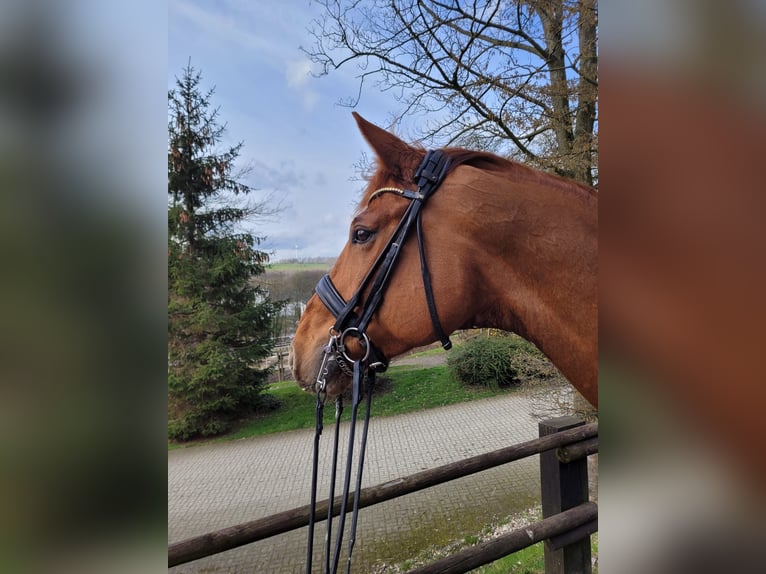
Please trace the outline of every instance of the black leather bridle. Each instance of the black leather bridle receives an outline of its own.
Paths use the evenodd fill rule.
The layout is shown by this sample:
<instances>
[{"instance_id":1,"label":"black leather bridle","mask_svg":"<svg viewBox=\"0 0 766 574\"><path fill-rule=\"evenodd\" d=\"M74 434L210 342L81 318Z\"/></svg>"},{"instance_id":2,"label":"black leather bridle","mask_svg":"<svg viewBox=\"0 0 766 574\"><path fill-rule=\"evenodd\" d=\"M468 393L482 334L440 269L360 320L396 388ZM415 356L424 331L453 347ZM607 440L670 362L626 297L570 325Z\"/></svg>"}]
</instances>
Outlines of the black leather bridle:
<instances>
[{"instance_id":1,"label":"black leather bridle","mask_svg":"<svg viewBox=\"0 0 766 574\"><path fill-rule=\"evenodd\" d=\"M383 193L393 193L407 199L410 203L391 237L351 298L346 302L336 288L328 274L322 277L315 289L317 295L336 319L331 332L337 334L339 344L342 350L345 337L355 335L365 349L370 366L379 372L387 367L388 360L366 336L366 330L372 317L382 303L385 290L402 248L413 226L415 226L420 257L421 271L428 308L435 334L446 350L452 347L448 335L444 332L437 313L425 254L421 223L422 209L428 199L441 184L449 168L450 160L441 150L432 150L427 153L415 173L414 181L417 185L417 191L403 190L395 188L383 188L374 192L369 199L368 204ZM361 303L365 290L371 285L367 298ZM353 361L343 351L341 359Z\"/></svg>"},{"instance_id":2,"label":"black leather bridle","mask_svg":"<svg viewBox=\"0 0 766 574\"><path fill-rule=\"evenodd\" d=\"M446 175L450 165L450 158L440 150L427 151L414 176L417 191L386 187L375 191L370 197L368 204L384 193L393 193L411 201L394 232L351 298L345 302L328 275L323 276L315 288L316 294L336 319L330 331L330 337L315 383L317 398L308 543L306 573L310 573L312 566L319 450L319 440L323 427L323 410L327 395L326 384L330 362L334 361L345 374L352 377L352 409L343 492L332 564L330 558L333 506L337 466L339 421L343 408L341 396L336 399L335 430L330 493L328 504L324 572L334 574L338 568L343 537L353 458L354 437L358 408L363 394L362 383L366 380L366 409L356 477L346 572L350 572L352 551L354 546L363 466L371 403L371 396L376 373L384 371L388 365L388 360L369 338L366 331L373 316L382 303L385 290L403 246L414 226L416 231L425 295L435 335L446 351L452 345L438 318L425 254L421 221L422 209L428 199L437 189ZM363 350L363 356L353 360L346 352L345 341L350 336L355 336ZM369 294L362 301L369 286Z\"/></svg>"}]
</instances>

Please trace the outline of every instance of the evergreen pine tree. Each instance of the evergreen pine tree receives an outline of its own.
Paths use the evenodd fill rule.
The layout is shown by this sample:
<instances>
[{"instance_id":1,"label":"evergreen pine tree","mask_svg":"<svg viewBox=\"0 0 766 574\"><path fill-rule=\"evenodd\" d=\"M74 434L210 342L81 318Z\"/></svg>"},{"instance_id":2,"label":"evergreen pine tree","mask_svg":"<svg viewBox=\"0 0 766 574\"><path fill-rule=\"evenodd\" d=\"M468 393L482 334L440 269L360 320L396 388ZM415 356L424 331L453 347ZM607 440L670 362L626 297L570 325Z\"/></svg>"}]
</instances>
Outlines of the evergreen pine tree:
<instances>
[{"instance_id":1,"label":"evergreen pine tree","mask_svg":"<svg viewBox=\"0 0 766 574\"><path fill-rule=\"evenodd\" d=\"M182 439L219 434L229 429L234 419L259 407L268 372L256 366L270 353L274 343L273 323L279 307L251 279L263 272L269 255L257 249L261 239L241 231L238 224L251 215L263 215L264 204L249 207L240 200L253 190L238 180L233 168L243 143L238 144L221 153L215 151L227 127L217 122L218 110L209 108L213 91L200 91L201 74L189 65L168 95L168 428L169 438Z\"/></svg>"}]
</instances>

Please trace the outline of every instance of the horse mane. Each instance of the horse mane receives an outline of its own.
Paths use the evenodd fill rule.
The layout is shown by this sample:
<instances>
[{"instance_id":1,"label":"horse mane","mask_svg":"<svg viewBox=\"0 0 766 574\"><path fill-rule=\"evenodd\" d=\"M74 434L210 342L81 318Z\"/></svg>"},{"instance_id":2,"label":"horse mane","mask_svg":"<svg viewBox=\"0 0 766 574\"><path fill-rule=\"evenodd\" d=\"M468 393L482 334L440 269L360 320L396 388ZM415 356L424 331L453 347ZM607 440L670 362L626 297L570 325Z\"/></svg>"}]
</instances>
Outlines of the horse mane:
<instances>
[{"instance_id":1,"label":"horse mane","mask_svg":"<svg viewBox=\"0 0 766 574\"><path fill-rule=\"evenodd\" d=\"M514 180L547 185L576 193L586 200L597 199L598 193L593 187L556 175L540 171L516 161L504 158L490 152L476 151L454 147L441 149L450 157L451 161L448 173L462 165L467 165ZM397 167L392 168L377 161L376 170L367 177L368 185L360 203L360 208L366 204L374 191L390 184L392 179L400 187L411 189L415 171L425 155L426 151L423 147L411 147L407 152L401 152Z\"/></svg>"},{"instance_id":2,"label":"horse mane","mask_svg":"<svg viewBox=\"0 0 766 574\"><path fill-rule=\"evenodd\" d=\"M447 148L443 150L451 157L452 163L449 171L461 165L469 165L486 171L495 172L508 178L518 181L527 181L564 189L576 193L586 199L590 198L597 199L598 193L596 189L580 182L557 175L538 170L517 161L504 158L488 152L474 151L458 148Z\"/></svg>"}]
</instances>

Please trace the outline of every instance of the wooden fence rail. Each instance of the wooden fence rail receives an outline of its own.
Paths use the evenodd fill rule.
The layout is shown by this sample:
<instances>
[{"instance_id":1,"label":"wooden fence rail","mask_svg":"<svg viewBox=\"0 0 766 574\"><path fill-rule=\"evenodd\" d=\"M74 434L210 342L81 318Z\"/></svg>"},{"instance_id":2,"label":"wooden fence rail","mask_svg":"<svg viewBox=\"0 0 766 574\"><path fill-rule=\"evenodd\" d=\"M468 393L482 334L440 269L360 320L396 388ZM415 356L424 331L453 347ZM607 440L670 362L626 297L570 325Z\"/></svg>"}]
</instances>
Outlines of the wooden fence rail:
<instances>
[{"instance_id":1,"label":"wooden fence rail","mask_svg":"<svg viewBox=\"0 0 766 574\"><path fill-rule=\"evenodd\" d=\"M471 547L427 565L408 571L407 574L462 574L547 539L562 535L596 519L598 512L597 505L592 502L587 502L552 516Z\"/></svg>"},{"instance_id":2,"label":"wooden fence rail","mask_svg":"<svg viewBox=\"0 0 766 574\"><path fill-rule=\"evenodd\" d=\"M596 437L598 432L597 422L580 426L427 470L415 474L363 489L360 494L360 509L408 494L533 455L556 449ZM251 543L308 525L310 512L309 504L264 518L236 525L170 544L168 548L168 566L172 567ZM328 499L318 502L316 514L318 522L327 518ZM341 495L334 498L333 517L340 513ZM348 499L354 496L351 492Z\"/></svg>"}]
</instances>

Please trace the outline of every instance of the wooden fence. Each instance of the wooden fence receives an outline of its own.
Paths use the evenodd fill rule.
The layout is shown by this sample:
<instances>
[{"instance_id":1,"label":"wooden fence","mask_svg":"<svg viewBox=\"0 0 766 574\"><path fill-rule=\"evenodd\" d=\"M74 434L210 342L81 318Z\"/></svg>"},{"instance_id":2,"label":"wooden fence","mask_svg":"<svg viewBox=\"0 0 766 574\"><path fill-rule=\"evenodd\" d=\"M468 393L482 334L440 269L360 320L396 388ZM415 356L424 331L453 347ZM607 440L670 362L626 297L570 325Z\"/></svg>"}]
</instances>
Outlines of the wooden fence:
<instances>
[{"instance_id":1,"label":"wooden fence","mask_svg":"<svg viewBox=\"0 0 766 574\"><path fill-rule=\"evenodd\" d=\"M363 508L540 453L541 485L543 519L517 530L463 550L446 558L410 571L410 574L454 574L463 573L545 540L545 573L550 574L590 573L591 568L590 535L597 530L597 505L588 500L587 456L598 451L597 423L587 424L578 417L561 417L540 422L539 438L434 468L361 490L359 507ZM306 505L267 517L233 526L170 544L168 548L168 567L189 562L306 526L309 522L310 506ZM317 521L327 518L328 499L317 503ZM336 496L333 505L333 516L340 514L341 496Z\"/></svg>"}]
</instances>

